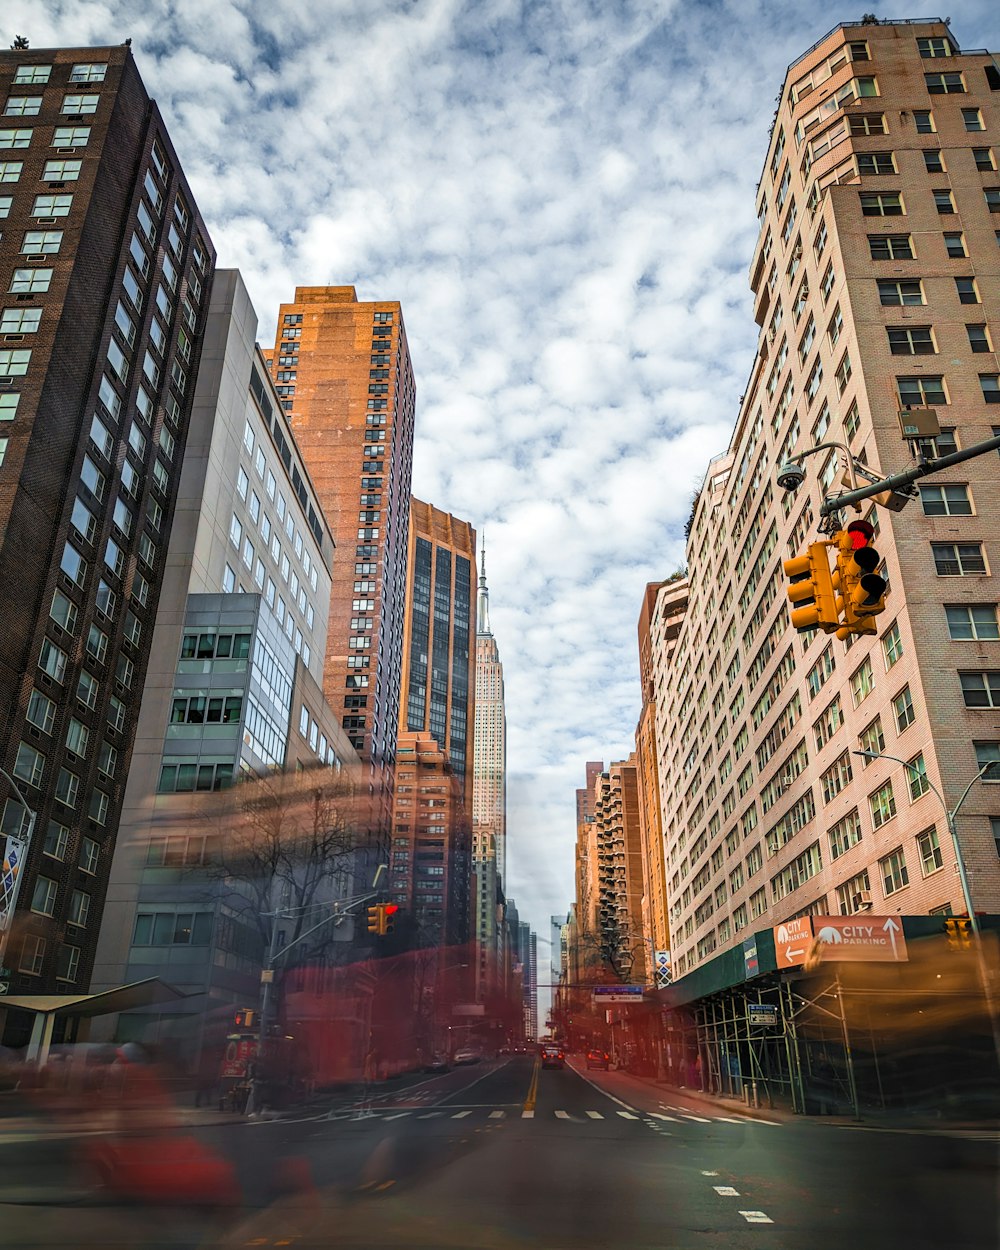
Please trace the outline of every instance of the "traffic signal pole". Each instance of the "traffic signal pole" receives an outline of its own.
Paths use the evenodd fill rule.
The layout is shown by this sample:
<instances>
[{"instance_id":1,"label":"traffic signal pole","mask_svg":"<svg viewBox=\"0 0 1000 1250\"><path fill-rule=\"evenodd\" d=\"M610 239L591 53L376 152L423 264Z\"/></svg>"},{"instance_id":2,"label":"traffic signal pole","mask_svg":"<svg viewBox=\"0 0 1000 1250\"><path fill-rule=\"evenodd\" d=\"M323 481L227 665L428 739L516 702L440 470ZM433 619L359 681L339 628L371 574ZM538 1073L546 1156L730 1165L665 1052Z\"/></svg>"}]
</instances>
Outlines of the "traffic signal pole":
<instances>
[{"instance_id":1,"label":"traffic signal pole","mask_svg":"<svg viewBox=\"0 0 1000 1250\"><path fill-rule=\"evenodd\" d=\"M884 492L903 488L929 475L992 451L1000 450L1000 435L944 456L927 459L906 470L835 496L826 496L820 508L820 517L830 516L842 508L862 501Z\"/></svg>"}]
</instances>

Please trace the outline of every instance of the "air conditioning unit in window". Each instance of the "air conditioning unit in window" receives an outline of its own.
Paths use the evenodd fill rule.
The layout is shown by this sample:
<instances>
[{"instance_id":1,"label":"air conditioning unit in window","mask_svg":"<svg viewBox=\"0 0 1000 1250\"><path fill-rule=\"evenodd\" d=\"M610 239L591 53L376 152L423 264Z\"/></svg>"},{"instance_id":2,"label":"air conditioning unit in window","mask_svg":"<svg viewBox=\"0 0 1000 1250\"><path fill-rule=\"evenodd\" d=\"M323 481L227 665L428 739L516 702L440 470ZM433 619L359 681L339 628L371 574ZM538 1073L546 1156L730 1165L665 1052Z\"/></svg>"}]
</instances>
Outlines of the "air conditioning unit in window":
<instances>
[{"instance_id":1,"label":"air conditioning unit in window","mask_svg":"<svg viewBox=\"0 0 1000 1250\"><path fill-rule=\"evenodd\" d=\"M8 334L3 335L4 341L22 341L25 335L18 333Z\"/></svg>"},{"instance_id":2,"label":"air conditioning unit in window","mask_svg":"<svg viewBox=\"0 0 1000 1250\"><path fill-rule=\"evenodd\" d=\"M56 153L59 155L74 155L77 153L78 149L71 147L56 149Z\"/></svg>"},{"instance_id":3,"label":"air conditioning unit in window","mask_svg":"<svg viewBox=\"0 0 1000 1250\"><path fill-rule=\"evenodd\" d=\"M26 263L43 263L48 260L48 256L45 254L26 254L23 258Z\"/></svg>"},{"instance_id":4,"label":"air conditioning unit in window","mask_svg":"<svg viewBox=\"0 0 1000 1250\"><path fill-rule=\"evenodd\" d=\"M857 911L872 905L871 891L861 891L852 897L852 905Z\"/></svg>"},{"instance_id":5,"label":"air conditioning unit in window","mask_svg":"<svg viewBox=\"0 0 1000 1250\"><path fill-rule=\"evenodd\" d=\"M40 225L52 225L56 224L58 219L52 215L47 217L39 217L34 220Z\"/></svg>"}]
</instances>

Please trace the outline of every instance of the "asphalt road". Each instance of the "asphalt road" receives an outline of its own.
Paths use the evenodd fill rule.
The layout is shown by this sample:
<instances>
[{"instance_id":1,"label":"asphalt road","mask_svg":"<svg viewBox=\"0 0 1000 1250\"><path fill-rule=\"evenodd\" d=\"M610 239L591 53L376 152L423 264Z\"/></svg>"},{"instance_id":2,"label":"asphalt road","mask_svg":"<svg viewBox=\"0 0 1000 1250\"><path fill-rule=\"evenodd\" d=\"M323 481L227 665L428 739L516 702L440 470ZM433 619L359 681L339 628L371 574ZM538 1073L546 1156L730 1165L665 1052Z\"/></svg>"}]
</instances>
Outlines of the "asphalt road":
<instances>
[{"instance_id":1,"label":"asphalt road","mask_svg":"<svg viewBox=\"0 0 1000 1250\"><path fill-rule=\"evenodd\" d=\"M199 1140L234 1161L245 1198L243 1208L220 1219L205 1211L123 1205L101 1195L81 1194L73 1160L82 1140L0 1142L0 1245L14 1247L206 1247L291 1246L298 1250L457 1247L497 1250L643 1250L650 1248L753 1250L994 1250L1000 1240L997 1169L1000 1132L890 1131L781 1117L755 1120L616 1073L537 1069L533 1057L514 1057L437 1076L359 1106L335 1100L282 1120L196 1129Z\"/></svg>"}]
</instances>

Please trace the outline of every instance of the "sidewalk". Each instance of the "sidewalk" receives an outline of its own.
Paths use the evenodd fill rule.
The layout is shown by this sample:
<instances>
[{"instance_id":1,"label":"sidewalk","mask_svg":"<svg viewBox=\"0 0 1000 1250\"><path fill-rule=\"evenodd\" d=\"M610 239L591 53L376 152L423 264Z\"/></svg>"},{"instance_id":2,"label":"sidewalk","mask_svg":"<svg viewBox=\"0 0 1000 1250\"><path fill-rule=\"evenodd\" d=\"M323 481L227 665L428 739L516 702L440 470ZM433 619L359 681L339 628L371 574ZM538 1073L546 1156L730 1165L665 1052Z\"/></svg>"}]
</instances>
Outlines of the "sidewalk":
<instances>
[{"instance_id":1,"label":"sidewalk","mask_svg":"<svg viewBox=\"0 0 1000 1250\"><path fill-rule=\"evenodd\" d=\"M66 1118L61 1118L39 1114L0 1118L0 1147L27 1141L56 1140L114 1132L110 1127L90 1123L82 1116L77 1124ZM176 1128L209 1127L219 1125L250 1122L246 1116L207 1108L200 1109L180 1107L176 1109Z\"/></svg>"}]
</instances>

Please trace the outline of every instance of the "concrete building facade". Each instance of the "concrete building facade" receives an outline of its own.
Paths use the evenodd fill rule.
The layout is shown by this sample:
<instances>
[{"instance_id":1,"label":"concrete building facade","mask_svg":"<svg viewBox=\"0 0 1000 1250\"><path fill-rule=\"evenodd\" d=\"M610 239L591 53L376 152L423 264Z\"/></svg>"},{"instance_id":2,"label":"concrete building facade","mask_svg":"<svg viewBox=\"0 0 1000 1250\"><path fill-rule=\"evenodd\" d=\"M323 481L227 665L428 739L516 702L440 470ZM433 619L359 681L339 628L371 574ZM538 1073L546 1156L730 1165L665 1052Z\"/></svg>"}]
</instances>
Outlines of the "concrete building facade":
<instances>
[{"instance_id":1,"label":"concrete building facade","mask_svg":"<svg viewBox=\"0 0 1000 1250\"><path fill-rule=\"evenodd\" d=\"M614 762L596 778L594 793L594 820L597 866L597 916L600 951L605 969L624 981L640 983L645 972L647 939L642 922L643 860L636 761L633 753L627 761Z\"/></svg>"},{"instance_id":2,"label":"concrete building facade","mask_svg":"<svg viewBox=\"0 0 1000 1250\"><path fill-rule=\"evenodd\" d=\"M898 412L910 406L935 408L942 430L928 453L966 447L998 429L996 339L1000 309L1000 93L996 60L986 52L963 53L944 22L886 22L838 26L791 66L783 84L758 193L760 235L749 272L760 339L730 448L712 463L693 507L688 540L688 601L677 636L661 648L655 692L660 784L675 974L682 975L752 931L800 914L961 912L963 904L946 823L930 782L953 804L982 767L1000 755L996 710L1000 501L995 453L927 478L916 499L898 514L866 505L889 586L877 636L840 640L817 631L799 635L790 627L782 562L816 539L819 503L837 487L846 464L837 447L808 460L806 485L785 493L775 483L775 468L792 455L834 439L872 472L895 472L911 462L912 450L901 439ZM958 824L976 908L1000 908L1000 782L987 775L970 790ZM859 749L895 756L904 761L859 759Z\"/></svg>"},{"instance_id":3,"label":"concrete building facade","mask_svg":"<svg viewBox=\"0 0 1000 1250\"><path fill-rule=\"evenodd\" d=\"M212 245L156 105L146 93L128 47L0 51L0 88L5 102L0 134L0 472L0 577L7 589L0 610L4 639L0 675L0 768L13 775L36 818L30 847L28 815L4 782L0 824L6 845L3 860L18 872L20 891L13 916L5 871L3 990L22 993L85 991L91 975L132 750L186 441L214 263ZM12 1015L5 1040L17 1045L28 1022Z\"/></svg>"}]
</instances>

